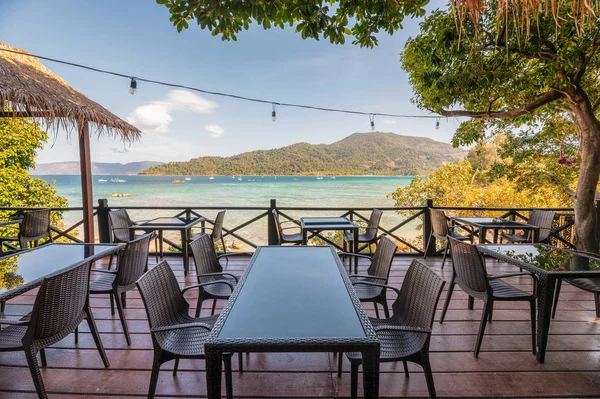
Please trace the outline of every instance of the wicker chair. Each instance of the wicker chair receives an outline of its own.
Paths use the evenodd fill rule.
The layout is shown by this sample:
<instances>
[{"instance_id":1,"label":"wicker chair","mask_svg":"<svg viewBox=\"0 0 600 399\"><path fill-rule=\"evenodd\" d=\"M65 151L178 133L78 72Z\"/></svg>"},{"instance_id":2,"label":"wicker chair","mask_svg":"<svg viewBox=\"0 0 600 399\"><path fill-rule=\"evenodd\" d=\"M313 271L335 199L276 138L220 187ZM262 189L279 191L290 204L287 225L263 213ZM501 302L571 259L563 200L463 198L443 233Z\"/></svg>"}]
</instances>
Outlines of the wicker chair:
<instances>
[{"instance_id":1,"label":"wicker chair","mask_svg":"<svg viewBox=\"0 0 600 399\"><path fill-rule=\"evenodd\" d=\"M539 234L537 240L533 240L531 235L535 233L530 229L523 234L501 234L501 242L504 240L514 243L523 243L530 242L547 243L550 237L553 221L556 213L552 211L545 211L537 209L533 209L531 212L527 223L531 225L539 227Z\"/></svg>"},{"instance_id":2,"label":"wicker chair","mask_svg":"<svg viewBox=\"0 0 600 399\"><path fill-rule=\"evenodd\" d=\"M220 242L223 248L223 252L225 253L227 252L225 242L222 234L225 212L226 214L226 210L218 212L213 223L213 228L207 228L203 227L203 232L201 233L194 234L190 240L190 242L198 238L201 234L205 234L205 230L210 230L210 236L215 244L218 242Z\"/></svg>"},{"instance_id":3,"label":"wicker chair","mask_svg":"<svg viewBox=\"0 0 600 399\"><path fill-rule=\"evenodd\" d=\"M378 235L377 235L381 218L383 212L378 209L373 209L366 228L365 233L358 235L358 241L357 245L360 245L362 243L366 243L368 247L370 254L372 254L371 244L376 244L378 239ZM350 252L354 252L354 238L353 233L349 232L343 233L343 239L344 251L347 251L350 246Z\"/></svg>"},{"instance_id":4,"label":"wicker chair","mask_svg":"<svg viewBox=\"0 0 600 399\"><path fill-rule=\"evenodd\" d=\"M50 214L50 209L40 209L23 212L23 220L20 223L18 235L10 237L0 237L0 249L4 244L4 242L18 242L21 249L27 249L29 246L29 242L34 247L38 246L39 242L42 238L48 237L49 242L53 242L51 233Z\"/></svg>"},{"instance_id":5,"label":"wicker chair","mask_svg":"<svg viewBox=\"0 0 600 399\"><path fill-rule=\"evenodd\" d=\"M238 281L238 277L224 271L218 259L236 256L250 256L251 254L247 252L232 252L227 254L217 255L211 236L203 233L199 233L194 241L189 244L196 268L197 280L199 284L211 282L215 284L204 287L202 294L198 296L198 301L196 309L196 317L199 317L202 303L204 299L213 299L212 311L211 315L214 315L217 300L227 300L233 291L231 287L234 287ZM228 284L219 284L224 281Z\"/></svg>"},{"instance_id":6,"label":"wicker chair","mask_svg":"<svg viewBox=\"0 0 600 399\"><path fill-rule=\"evenodd\" d=\"M576 287L589 292L593 293L594 297L596 318L600 318L600 278L577 278L573 279L565 279L566 282ZM557 279L556 283L553 306L552 317L554 319L556 312L562 283L562 279Z\"/></svg>"},{"instance_id":7,"label":"wicker chair","mask_svg":"<svg viewBox=\"0 0 600 399\"><path fill-rule=\"evenodd\" d=\"M176 278L167 261L163 261L150 270L136 283L145 307L150 328L154 350L154 357L148 394L148 398L154 398L160 368L163 363L171 360L175 360L173 375L177 374L179 359L201 359L205 358L204 344L218 316L213 316L202 318L193 318L188 315L189 305L183 295L188 290L197 288L201 291L216 282L203 283L186 287L181 291ZM231 367L231 354L226 354L223 358L225 369L226 389L228 398L232 398ZM221 280L220 284L229 284ZM240 357L240 371L241 369L241 355Z\"/></svg>"},{"instance_id":8,"label":"wicker chair","mask_svg":"<svg viewBox=\"0 0 600 399\"><path fill-rule=\"evenodd\" d=\"M116 209L108 212L108 215L112 233L112 241L118 243L126 243L131 241L130 227L136 225L130 218L127 211L124 209ZM158 260L159 252L162 258L162 243L159 251L159 235L154 236L155 241L156 263ZM143 234L133 236L136 239L152 231L152 229L149 229ZM112 263L112 255L109 262L109 270Z\"/></svg>"},{"instance_id":9,"label":"wicker chair","mask_svg":"<svg viewBox=\"0 0 600 399\"><path fill-rule=\"evenodd\" d=\"M465 236L455 232L453 229L448 226L448 219L445 214L444 211L431 208L429 208L431 222L432 224L432 228L426 245L424 258L426 258L433 237L445 242L444 253L441 268L442 270L444 267L445 261L450 249L449 243L446 237L451 237L461 241L465 241L469 240L472 244L473 240L472 235Z\"/></svg>"},{"instance_id":10,"label":"wicker chair","mask_svg":"<svg viewBox=\"0 0 600 399\"><path fill-rule=\"evenodd\" d=\"M381 236L374 255L372 259L368 256L351 253L340 253L339 255L350 256L356 258L365 258L371 260L370 266L367 270L367 275L353 274L349 276L353 284L358 284L354 288L361 302L373 302L377 318L379 318L378 304L381 304L384 310L385 317L389 319L389 313L386 296L386 290L379 286L365 285L357 283L364 281L374 282L387 285L392 262L398 246L391 240L385 236ZM350 270L352 266L352 262L350 262Z\"/></svg>"},{"instance_id":11,"label":"wicker chair","mask_svg":"<svg viewBox=\"0 0 600 399\"><path fill-rule=\"evenodd\" d=\"M495 301L529 301L531 316L532 351L536 354L536 303L537 279L535 275L527 272L512 273L493 276L487 274L485 261L476 246L462 242L453 238L449 237L453 267L453 272L449 287L447 296L441 316L440 323L443 323L455 285L459 286L469 296L468 309L473 310L474 299L483 300L484 306L477 340L473 354L478 357L487 321L492 321L493 305ZM531 294L523 291L503 281L503 278L523 275L531 276L533 280L533 290Z\"/></svg>"},{"instance_id":12,"label":"wicker chair","mask_svg":"<svg viewBox=\"0 0 600 399\"><path fill-rule=\"evenodd\" d=\"M90 294L110 294L111 315L115 315L114 304L116 302L119 316L126 339L128 345L132 345L123 309L126 305L126 292L135 289L135 283L142 275L146 267L150 242L153 237L153 232L127 243L124 249L118 256L118 264L116 270L105 270L92 268L92 272L97 272L102 274L90 283Z\"/></svg>"},{"instance_id":13,"label":"wicker chair","mask_svg":"<svg viewBox=\"0 0 600 399\"><path fill-rule=\"evenodd\" d=\"M392 306L393 314L391 318L383 319L370 319L374 327L380 342L380 362L403 361L405 376L409 376L406 361L418 363L423 367L430 398L436 398L435 388L429 360L429 347L433 322L437 305L445 282L428 267L415 258L408 270L400 290L390 286L364 281L357 284L379 287L386 290L390 289L396 292L397 298ZM357 398L358 369L362 361L361 352L346 354L351 363L351 398ZM341 377L342 367L342 356L338 356L338 377Z\"/></svg>"},{"instance_id":14,"label":"wicker chair","mask_svg":"<svg viewBox=\"0 0 600 399\"><path fill-rule=\"evenodd\" d=\"M0 320L0 324L9 324L7 328L0 330L0 352L7 351L24 351L38 396L44 399L48 397L45 390L36 355L40 351L42 367L46 367L46 359L44 349L60 341L74 331L85 318L105 367L109 368L109 362L105 352L91 311L88 292L90 270L91 262L85 262L60 273L44 279L40 287L36 297L30 319L25 321L9 320ZM76 344L78 337L76 333L75 338Z\"/></svg>"},{"instance_id":15,"label":"wicker chair","mask_svg":"<svg viewBox=\"0 0 600 399\"><path fill-rule=\"evenodd\" d=\"M300 229L299 222L295 221L288 221L280 222L278 210L272 209L272 214L274 218L276 230L278 238L278 244L281 245L285 243L290 243L296 245L300 245L303 241L303 237L301 232L292 234L285 233L284 230L293 229ZM292 223L296 226L284 227L282 226L287 223Z\"/></svg>"}]
</instances>

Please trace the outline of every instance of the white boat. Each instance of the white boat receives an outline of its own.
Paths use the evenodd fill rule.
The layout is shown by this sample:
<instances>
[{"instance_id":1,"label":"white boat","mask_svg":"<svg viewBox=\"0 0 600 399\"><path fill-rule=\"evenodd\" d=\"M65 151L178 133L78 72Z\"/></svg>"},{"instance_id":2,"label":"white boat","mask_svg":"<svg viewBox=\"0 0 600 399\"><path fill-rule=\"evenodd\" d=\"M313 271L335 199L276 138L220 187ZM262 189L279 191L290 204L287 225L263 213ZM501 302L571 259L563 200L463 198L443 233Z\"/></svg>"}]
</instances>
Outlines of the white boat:
<instances>
[{"instance_id":1,"label":"white boat","mask_svg":"<svg viewBox=\"0 0 600 399\"><path fill-rule=\"evenodd\" d=\"M191 181L192 179L189 177L187 177L183 180L187 181Z\"/></svg>"},{"instance_id":2,"label":"white boat","mask_svg":"<svg viewBox=\"0 0 600 399\"><path fill-rule=\"evenodd\" d=\"M98 182L104 182L102 183L109 181L105 179L98 179Z\"/></svg>"},{"instance_id":3,"label":"white boat","mask_svg":"<svg viewBox=\"0 0 600 399\"><path fill-rule=\"evenodd\" d=\"M208 180L212 180L216 179L212 176L208 178L210 179Z\"/></svg>"},{"instance_id":4,"label":"white boat","mask_svg":"<svg viewBox=\"0 0 600 399\"><path fill-rule=\"evenodd\" d=\"M122 183L126 182L126 180L117 178L113 179L111 179L110 182L115 183Z\"/></svg>"},{"instance_id":5,"label":"white boat","mask_svg":"<svg viewBox=\"0 0 600 399\"><path fill-rule=\"evenodd\" d=\"M321 176L316 177L317 180L321 180L324 178Z\"/></svg>"},{"instance_id":6,"label":"white boat","mask_svg":"<svg viewBox=\"0 0 600 399\"><path fill-rule=\"evenodd\" d=\"M235 176L231 176L232 179L235 179Z\"/></svg>"},{"instance_id":7,"label":"white boat","mask_svg":"<svg viewBox=\"0 0 600 399\"><path fill-rule=\"evenodd\" d=\"M236 180L241 181L243 180L242 177L240 177Z\"/></svg>"}]
</instances>

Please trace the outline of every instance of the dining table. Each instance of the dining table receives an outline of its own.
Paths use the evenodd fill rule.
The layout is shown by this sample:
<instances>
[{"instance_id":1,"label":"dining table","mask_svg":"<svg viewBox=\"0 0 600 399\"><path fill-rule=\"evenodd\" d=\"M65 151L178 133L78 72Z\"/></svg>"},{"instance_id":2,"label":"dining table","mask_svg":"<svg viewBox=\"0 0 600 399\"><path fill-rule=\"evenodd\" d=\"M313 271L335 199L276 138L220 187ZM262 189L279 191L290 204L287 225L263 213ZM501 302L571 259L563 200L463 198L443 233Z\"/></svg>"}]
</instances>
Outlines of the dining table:
<instances>
[{"instance_id":1,"label":"dining table","mask_svg":"<svg viewBox=\"0 0 600 399\"><path fill-rule=\"evenodd\" d=\"M182 246L181 245L182 251L184 271L184 275L187 276L189 269L189 252L188 245L190 240L192 228L201 222L203 228L206 221L205 217L199 216L201 217L159 217L143 222L137 222L133 225L129 227L130 235L130 239L135 239L135 232L141 230L145 232L152 231L157 231L159 236L160 250L162 256L163 234L164 231L176 231L180 233Z\"/></svg>"},{"instance_id":2,"label":"dining table","mask_svg":"<svg viewBox=\"0 0 600 399\"><path fill-rule=\"evenodd\" d=\"M331 246L265 246L257 249L218 318L205 343L206 363L207 395L209 399L221 398L222 354L227 353L244 352L361 352L363 360L364 397L368 399L378 398L380 345L375 332L354 290L335 249Z\"/></svg>"},{"instance_id":3,"label":"dining table","mask_svg":"<svg viewBox=\"0 0 600 399\"><path fill-rule=\"evenodd\" d=\"M457 216L451 217L451 221L454 226L458 225L471 231L473 235L478 237L479 243L483 244L490 241L487 240L487 233L490 229L494 232L493 237L493 243L497 243L498 233L503 230L513 230L533 231L531 238L532 243L538 241L539 233L539 227L522 222L510 220L510 219L486 217L466 217Z\"/></svg>"},{"instance_id":4,"label":"dining table","mask_svg":"<svg viewBox=\"0 0 600 399\"><path fill-rule=\"evenodd\" d=\"M61 243L60 243L50 243L33 248L21 251L0 258L0 305L3 312L6 301L41 285L44 278L59 273L76 264L89 260L97 260L117 253L124 248L122 244Z\"/></svg>"},{"instance_id":5,"label":"dining table","mask_svg":"<svg viewBox=\"0 0 600 399\"><path fill-rule=\"evenodd\" d=\"M546 354L554 293L557 280L577 278L600 278L600 258L593 254L583 253L567 249L554 247L546 244L478 244L478 249L483 254L516 266L535 275L537 280L537 346L536 357L538 362L544 363Z\"/></svg>"}]
</instances>

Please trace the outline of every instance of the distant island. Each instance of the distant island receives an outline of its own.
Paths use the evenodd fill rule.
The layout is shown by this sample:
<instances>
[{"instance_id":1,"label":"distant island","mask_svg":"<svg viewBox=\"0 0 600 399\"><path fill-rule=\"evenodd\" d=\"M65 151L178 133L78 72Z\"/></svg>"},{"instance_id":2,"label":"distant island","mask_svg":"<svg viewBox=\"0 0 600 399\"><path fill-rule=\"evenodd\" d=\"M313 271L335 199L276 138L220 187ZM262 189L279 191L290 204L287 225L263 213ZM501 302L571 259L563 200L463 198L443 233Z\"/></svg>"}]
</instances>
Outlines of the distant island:
<instances>
[{"instance_id":1,"label":"distant island","mask_svg":"<svg viewBox=\"0 0 600 399\"><path fill-rule=\"evenodd\" d=\"M139 162L132 162L124 164L120 163L110 163L92 162L92 174L97 175L116 175L137 174L146 169L162 164L162 162L146 161ZM35 175L79 175L80 171L79 162L75 161L70 161L66 162L45 163L37 164L35 169L30 170L31 173Z\"/></svg>"},{"instance_id":2,"label":"distant island","mask_svg":"<svg viewBox=\"0 0 600 399\"><path fill-rule=\"evenodd\" d=\"M372 132L368 133L355 133L339 141L329 144L311 144L304 142L276 149L252 151L229 157L207 156L195 158L185 162L172 162L151 167L139 173L146 175L406 175L410 176L426 174L436 169L444 162L449 162L463 159L466 155L466 150L454 148L449 144L422 137L405 136L392 133Z\"/></svg>"}]
</instances>

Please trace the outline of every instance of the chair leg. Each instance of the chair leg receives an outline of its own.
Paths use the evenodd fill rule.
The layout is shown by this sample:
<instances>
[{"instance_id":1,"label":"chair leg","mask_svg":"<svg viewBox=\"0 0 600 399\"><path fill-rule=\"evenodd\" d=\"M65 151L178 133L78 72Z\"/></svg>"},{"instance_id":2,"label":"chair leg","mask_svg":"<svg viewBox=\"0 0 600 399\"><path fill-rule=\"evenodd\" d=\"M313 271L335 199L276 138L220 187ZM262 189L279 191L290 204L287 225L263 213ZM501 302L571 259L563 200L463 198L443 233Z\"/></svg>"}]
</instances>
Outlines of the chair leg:
<instances>
[{"instance_id":1,"label":"chair leg","mask_svg":"<svg viewBox=\"0 0 600 399\"><path fill-rule=\"evenodd\" d=\"M427 257L428 250L432 240L432 235L431 233L428 239L427 243L425 247L424 255L424 259L428 258Z\"/></svg>"},{"instance_id":2,"label":"chair leg","mask_svg":"<svg viewBox=\"0 0 600 399\"><path fill-rule=\"evenodd\" d=\"M178 358L176 359L175 359L173 371L173 376L175 377L177 374L180 359Z\"/></svg>"},{"instance_id":3,"label":"chair leg","mask_svg":"<svg viewBox=\"0 0 600 399\"><path fill-rule=\"evenodd\" d=\"M91 307L90 309L89 304L86 310L87 316L86 320L90 331L95 343L97 349L101 357L104 364L105 368L109 368L110 364L104 349L99 333L96 326L95 321L91 312Z\"/></svg>"},{"instance_id":4,"label":"chair leg","mask_svg":"<svg viewBox=\"0 0 600 399\"><path fill-rule=\"evenodd\" d=\"M223 253L226 254L227 252L227 250L225 242L223 237L221 234L220 240L222 244L223 249Z\"/></svg>"},{"instance_id":5,"label":"chair leg","mask_svg":"<svg viewBox=\"0 0 600 399\"><path fill-rule=\"evenodd\" d=\"M353 399L357 399L358 395L357 393L358 389L358 370L360 363L357 361L352 360L351 363L351 398Z\"/></svg>"},{"instance_id":6,"label":"chair leg","mask_svg":"<svg viewBox=\"0 0 600 399\"><path fill-rule=\"evenodd\" d=\"M124 293L121 293L121 301L123 308L126 308L126 292L122 292Z\"/></svg>"},{"instance_id":7,"label":"chair leg","mask_svg":"<svg viewBox=\"0 0 600 399\"><path fill-rule=\"evenodd\" d=\"M217 298L213 299L213 304L211 312L211 315L214 315L216 309L217 299L215 299Z\"/></svg>"},{"instance_id":8,"label":"chair leg","mask_svg":"<svg viewBox=\"0 0 600 399\"><path fill-rule=\"evenodd\" d=\"M532 345L532 352L535 356L536 352L536 302L535 298L530 301L530 311L531 323Z\"/></svg>"},{"instance_id":9,"label":"chair leg","mask_svg":"<svg viewBox=\"0 0 600 399\"><path fill-rule=\"evenodd\" d=\"M434 382L431 368L429 360L429 355L428 348L424 347L421 351L421 364L423 368L429 394L431 399L436 399L436 394Z\"/></svg>"},{"instance_id":10,"label":"chair leg","mask_svg":"<svg viewBox=\"0 0 600 399\"><path fill-rule=\"evenodd\" d=\"M78 344L78 340L79 336L78 327L76 327L74 332L75 338L75 344Z\"/></svg>"},{"instance_id":11,"label":"chair leg","mask_svg":"<svg viewBox=\"0 0 600 399\"><path fill-rule=\"evenodd\" d=\"M155 252L156 262L158 265L159 259L159 251L158 236L156 236L154 240L155 246Z\"/></svg>"},{"instance_id":12,"label":"chair leg","mask_svg":"<svg viewBox=\"0 0 600 399\"><path fill-rule=\"evenodd\" d=\"M123 309L120 296L119 294L115 294L115 299L119 316L122 326L123 331L125 335L126 339L128 345L131 345L131 341L127 326L126 320Z\"/></svg>"},{"instance_id":13,"label":"chair leg","mask_svg":"<svg viewBox=\"0 0 600 399\"><path fill-rule=\"evenodd\" d=\"M408 368L407 363L406 361L403 361L403 366L406 379L407 378L409 378L409 372Z\"/></svg>"},{"instance_id":14,"label":"chair leg","mask_svg":"<svg viewBox=\"0 0 600 399\"><path fill-rule=\"evenodd\" d=\"M384 315L386 319L389 319L390 317L387 301L387 299L385 293L386 291L384 290L380 296L381 303L384 311Z\"/></svg>"},{"instance_id":15,"label":"chair leg","mask_svg":"<svg viewBox=\"0 0 600 399\"><path fill-rule=\"evenodd\" d=\"M227 399L231 399L233 395L232 394L232 373L231 354L224 354L223 358L225 377L226 393L226 397Z\"/></svg>"},{"instance_id":16,"label":"chair leg","mask_svg":"<svg viewBox=\"0 0 600 399\"><path fill-rule=\"evenodd\" d=\"M114 294L112 293L110 293L110 299L111 315L113 316L115 315L114 300Z\"/></svg>"},{"instance_id":17,"label":"chair leg","mask_svg":"<svg viewBox=\"0 0 600 399\"><path fill-rule=\"evenodd\" d=\"M154 359L152 367L151 376L148 394L148 399L154 399L159 374L161 365L161 352L155 350L154 355Z\"/></svg>"},{"instance_id":18,"label":"chair leg","mask_svg":"<svg viewBox=\"0 0 600 399\"><path fill-rule=\"evenodd\" d=\"M447 256L449 252L449 241L447 238L444 250L443 260L442 261L441 270L443 270Z\"/></svg>"},{"instance_id":19,"label":"chair leg","mask_svg":"<svg viewBox=\"0 0 600 399\"><path fill-rule=\"evenodd\" d=\"M5 309L5 303L6 302L2 301L0 303L0 313L4 313Z\"/></svg>"},{"instance_id":20,"label":"chair leg","mask_svg":"<svg viewBox=\"0 0 600 399\"><path fill-rule=\"evenodd\" d=\"M197 301L196 311L195 313L195 317L198 318L200 316L201 308L203 302L203 298L201 293L199 293Z\"/></svg>"},{"instance_id":21,"label":"chair leg","mask_svg":"<svg viewBox=\"0 0 600 399\"><path fill-rule=\"evenodd\" d=\"M440 324L444 322L445 317L454 288L455 285L454 280L454 275L448 287L448 291L440 319Z\"/></svg>"},{"instance_id":22,"label":"chair leg","mask_svg":"<svg viewBox=\"0 0 600 399\"><path fill-rule=\"evenodd\" d=\"M475 347L474 354L475 357L478 357L480 350L481 345L487 322L489 310L493 305L493 300L489 299L485 304L481 319L479 331Z\"/></svg>"},{"instance_id":23,"label":"chair leg","mask_svg":"<svg viewBox=\"0 0 600 399\"><path fill-rule=\"evenodd\" d=\"M474 297L470 296L468 298L468 310L473 310L474 308Z\"/></svg>"},{"instance_id":24,"label":"chair leg","mask_svg":"<svg viewBox=\"0 0 600 399\"><path fill-rule=\"evenodd\" d=\"M45 349L43 348L39 350L40 355L42 368L43 368L47 367L47 363L45 353Z\"/></svg>"},{"instance_id":25,"label":"chair leg","mask_svg":"<svg viewBox=\"0 0 600 399\"><path fill-rule=\"evenodd\" d=\"M375 301L373 302L376 316L377 320L378 319L380 318L378 308L378 303Z\"/></svg>"},{"instance_id":26,"label":"chair leg","mask_svg":"<svg viewBox=\"0 0 600 399\"><path fill-rule=\"evenodd\" d=\"M562 280L558 279L556 281L555 288L553 305L552 312L552 318L554 318L556 313L559 298L560 290L561 290Z\"/></svg>"},{"instance_id":27,"label":"chair leg","mask_svg":"<svg viewBox=\"0 0 600 399\"><path fill-rule=\"evenodd\" d=\"M47 399L48 397L46 392L44 386L40 370L35 351L31 346L24 348L27 361L32 378L39 398L42 399Z\"/></svg>"},{"instance_id":28,"label":"chair leg","mask_svg":"<svg viewBox=\"0 0 600 399\"><path fill-rule=\"evenodd\" d=\"M111 270L113 258L114 255L111 254L109 258L108 269L109 270Z\"/></svg>"},{"instance_id":29,"label":"chair leg","mask_svg":"<svg viewBox=\"0 0 600 399\"><path fill-rule=\"evenodd\" d=\"M595 294L594 292L595 306L596 314L596 318L600 318L600 294L596 292Z\"/></svg>"},{"instance_id":30,"label":"chair leg","mask_svg":"<svg viewBox=\"0 0 600 399\"><path fill-rule=\"evenodd\" d=\"M244 353L240 352L238 354L238 368L240 373L243 373L243 354Z\"/></svg>"},{"instance_id":31,"label":"chair leg","mask_svg":"<svg viewBox=\"0 0 600 399\"><path fill-rule=\"evenodd\" d=\"M338 371L337 369L338 378L340 378L342 377L343 363L343 352L339 352L337 353L338 359Z\"/></svg>"}]
</instances>

